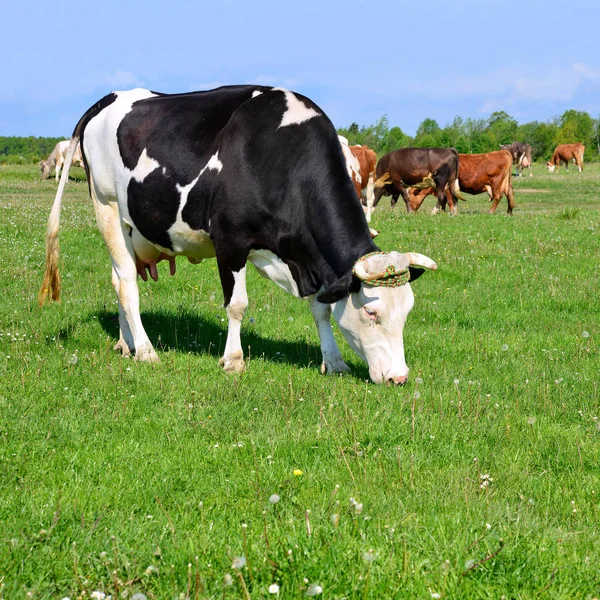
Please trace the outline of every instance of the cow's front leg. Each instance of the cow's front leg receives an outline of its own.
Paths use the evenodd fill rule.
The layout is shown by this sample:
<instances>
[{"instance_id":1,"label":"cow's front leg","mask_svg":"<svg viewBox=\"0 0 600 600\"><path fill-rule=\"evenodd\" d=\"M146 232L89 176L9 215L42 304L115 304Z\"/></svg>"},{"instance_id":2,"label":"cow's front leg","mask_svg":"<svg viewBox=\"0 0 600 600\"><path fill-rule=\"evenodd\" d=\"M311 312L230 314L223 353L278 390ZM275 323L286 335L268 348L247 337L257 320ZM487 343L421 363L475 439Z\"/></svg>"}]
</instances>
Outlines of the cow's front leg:
<instances>
[{"instance_id":1,"label":"cow's front leg","mask_svg":"<svg viewBox=\"0 0 600 600\"><path fill-rule=\"evenodd\" d=\"M228 319L228 328L227 339L224 354L220 360L220 364L226 372L242 372L245 366L240 334L242 320L248 305L248 300L246 288L246 267L244 266L237 271L232 270L219 263L219 267L224 295L226 311Z\"/></svg>"},{"instance_id":2,"label":"cow's front leg","mask_svg":"<svg viewBox=\"0 0 600 600\"><path fill-rule=\"evenodd\" d=\"M350 372L350 368L346 364L343 359L334 337L330 321L331 315L331 306L317 301L316 294L309 297L310 309L316 324L320 340L323 361L321 367L321 372L329 374Z\"/></svg>"}]
</instances>

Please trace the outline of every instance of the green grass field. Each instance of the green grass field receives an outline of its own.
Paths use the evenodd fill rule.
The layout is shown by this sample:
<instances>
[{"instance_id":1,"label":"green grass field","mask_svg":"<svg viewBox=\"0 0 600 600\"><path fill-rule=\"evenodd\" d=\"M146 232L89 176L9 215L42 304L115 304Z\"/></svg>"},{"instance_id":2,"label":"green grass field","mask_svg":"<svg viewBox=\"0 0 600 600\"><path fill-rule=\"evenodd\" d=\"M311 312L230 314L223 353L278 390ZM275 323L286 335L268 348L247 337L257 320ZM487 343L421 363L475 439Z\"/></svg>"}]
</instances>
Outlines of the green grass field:
<instances>
[{"instance_id":1,"label":"green grass field","mask_svg":"<svg viewBox=\"0 0 600 600\"><path fill-rule=\"evenodd\" d=\"M492 217L484 195L460 204L460 216L430 215L433 197L414 215L391 209L385 197L373 220L381 249L415 250L435 259L440 268L413 283L416 301L404 334L410 381L404 388L369 384L367 369L337 337L353 374L343 377L321 377L318 337L307 304L288 295L249 269L249 307L241 333L249 359L243 376L228 376L217 367L227 330L215 261L194 266L181 259L174 278L162 262L158 283L140 281L143 322L162 360L155 366L123 359L111 349L118 336L117 304L110 280L110 260L96 227L85 181L70 181L63 202L61 233L62 303L39 307L36 300L45 265L44 230L57 185L54 180L40 181L37 167L0 167L0 599L97 597L130 598L139 591L149 598L384 598L592 598L600 595L600 389L600 164L589 164L584 173L550 175L534 164L534 177L514 179L517 206L513 219L505 216L506 200Z\"/></svg>"}]
</instances>

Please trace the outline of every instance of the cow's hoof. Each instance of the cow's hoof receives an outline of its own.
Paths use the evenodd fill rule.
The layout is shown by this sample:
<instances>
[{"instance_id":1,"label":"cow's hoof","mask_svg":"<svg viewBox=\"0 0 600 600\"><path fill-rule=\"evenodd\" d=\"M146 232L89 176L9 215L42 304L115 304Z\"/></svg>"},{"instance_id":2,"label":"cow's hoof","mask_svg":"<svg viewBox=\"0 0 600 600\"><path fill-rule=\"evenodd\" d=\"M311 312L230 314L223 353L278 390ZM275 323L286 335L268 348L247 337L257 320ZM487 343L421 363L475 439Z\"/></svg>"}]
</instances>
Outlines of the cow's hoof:
<instances>
[{"instance_id":1,"label":"cow's hoof","mask_svg":"<svg viewBox=\"0 0 600 600\"><path fill-rule=\"evenodd\" d=\"M144 362L157 363L161 361L153 348L150 348L136 353L134 360L140 362Z\"/></svg>"},{"instance_id":2,"label":"cow's hoof","mask_svg":"<svg viewBox=\"0 0 600 600\"><path fill-rule=\"evenodd\" d=\"M435 207L431 210L431 214L434 215L438 214L439 210L437 207Z\"/></svg>"},{"instance_id":3,"label":"cow's hoof","mask_svg":"<svg viewBox=\"0 0 600 600\"><path fill-rule=\"evenodd\" d=\"M242 373L245 367L245 364L242 353L238 352L227 356L222 357L219 362L220 366L228 373Z\"/></svg>"},{"instance_id":4,"label":"cow's hoof","mask_svg":"<svg viewBox=\"0 0 600 600\"><path fill-rule=\"evenodd\" d=\"M131 355L131 351L129 347L122 337L114 346L113 349L116 351L121 351L123 357L128 359Z\"/></svg>"},{"instance_id":5,"label":"cow's hoof","mask_svg":"<svg viewBox=\"0 0 600 600\"><path fill-rule=\"evenodd\" d=\"M352 371L350 369L340 356L339 358L329 358L324 360L321 366L321 373L329 375L339 373L349 373Z\"/></svg>"}]
</instances>

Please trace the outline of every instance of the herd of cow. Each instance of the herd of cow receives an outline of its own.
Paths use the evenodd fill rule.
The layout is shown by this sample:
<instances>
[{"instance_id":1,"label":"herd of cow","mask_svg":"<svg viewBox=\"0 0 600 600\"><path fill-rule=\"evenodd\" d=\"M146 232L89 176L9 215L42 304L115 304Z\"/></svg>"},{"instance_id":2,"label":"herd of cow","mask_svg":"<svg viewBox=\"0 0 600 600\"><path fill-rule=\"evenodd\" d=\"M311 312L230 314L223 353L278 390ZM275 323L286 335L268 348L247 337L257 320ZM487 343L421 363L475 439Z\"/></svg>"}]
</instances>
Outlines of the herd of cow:
<instances>
[{"instance_id":1,"label":"herd of cow","mask_svg":"<svg viewBox=\"0 0 600 600\"><path fill-rule=\"evenodd\" d=\"M449 207L452 213L456 214L461 191L473 195L487 192L492 203L490 212L494 213L504 195L508 200L508 214L512 214L515 204L512 183L512 172L513 164L519 176L526 167L532 177L532 148L528 143L518 142L501 146L501 150L482 154L459 154L452 148L406 148L387 153L377 162L375 153L367 146L349 146L346 138L339 136L348 166L348 170L359 196L364 203L367 221L370 222L372 211L383 195L391 196L393 207L401 195L409 212L416 211L428 195L435 195L438 201L432 211L434 214ZM551 160L546 163L550 172L558 171L561 162L565 163L568 172L569 161L573 161L582 172L584 145L580 142L573 144L563 144L556 147Z\"/></svg>"},{"instance_id":2,"label":"herd of cow","mask_svg":"<svg viewBox=\"0 0 600 600\"><path fill-rule=\"evenodd\" d=\"M48 224L46 272L38 300L58 299L60 291L58 234L60 209L70 166L78 160L85 170L97 223L112 260L112 281L119 305L119 340L114 348L141 361L159 360L141 322L137 277L158 279L157 263L167 259L173 276L178 255L195 264L216 257L228 320L227 338L221 364L226 371L241 372L244 367L240 330L247 304L246 263L252 263L259 273L295 296L307 299L319 333L322 355L322 372L336 373L348 371L332 332L330 318L332 314L351 348L367 363L372 381L404 384L408 376L402 330L415 299L410 285L427 269L436 270L436 262L419 253L381 252L372 240L376 233L367 224L382 195L390 195L394 205L401 194L409 212L417 209L429 193L437 197L436 211L449 207L455 213L460 192L489 194L493 213L505 194L512 214L514 204L511 177L512 165L531 169L531 147L517 143L496 152L476 155L458 154L455 149L411 148L392 151L378 161L374 152L365 146L349 146L322 110L308 98L285 89L245 85L181 94L161 94L142 89L108 94L81 117L70 141L60 142L42 166L42 177L48 177L53 166L63 170ZM577 144L558 147L547 167L552 171L563 161L574 160L581 171L584 147Z\"/></svg>"}]
</instances>

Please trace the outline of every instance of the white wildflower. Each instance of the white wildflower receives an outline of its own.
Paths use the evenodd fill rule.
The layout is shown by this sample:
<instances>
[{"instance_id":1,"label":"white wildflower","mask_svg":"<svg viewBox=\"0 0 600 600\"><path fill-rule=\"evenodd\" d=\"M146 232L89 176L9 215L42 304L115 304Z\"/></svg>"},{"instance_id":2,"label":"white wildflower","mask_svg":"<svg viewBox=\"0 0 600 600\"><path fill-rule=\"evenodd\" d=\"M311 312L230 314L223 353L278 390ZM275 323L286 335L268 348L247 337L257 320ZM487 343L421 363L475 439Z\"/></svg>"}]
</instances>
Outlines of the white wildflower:
<instances>
[{"instance_id":1,"label":"white wildflower","mask_svg":"<svg viewBox=\"0 0 600 600\"><path fill-rule=\"evenodd\" d=\"M589 332L584 330L581 335L582 335L583 338L589 338L590 336Z\"/></svg>"},{"instance_id":2,"label":"white wildflower","mask_svg":"<svg viewBox=\"0 0 600 600\"><path fill-rule=\"evenodd\" d=\"M233 580L232 576L228 573L226 574L225 574L223 578L223 582L224 586L230 586L233 584Z\"/></svg>"},{"instance_id":3,"label":"white wildflower","mask_svg":"<svg viewBox=\"0 0 600 600\"><path fill-rule=\"evenodd\" d=\"M280 496L277 494L272 494L269 498L269 502L272 504L277 504L280 500Z\"/></svg>"},{"instance_id":4,"label":"white wildflower","mask_svg":"<svg viewBox=\"0 0 600 600\"><path fill-rule=\"evenodd\" d=\"M308 596L314 596L322 594L323 590L321 586L313 583L308 588L306 592L307 597Z\"/></svg>"},{"instance_id":5,"label":"white wildflower","mask_svg":"<svg viewBox=\"0 0 600 600\"><path fill-rule=\"evenodd\" d=\"M246 564L246 559L244 555L238 557L234 557L232 565L233 570L234 569L241 570Z\"/></svg>"},{"instance_id":6,"label":"white wildflower","mask_svg":"<svg viewBox=\"0 0 600 600\"><path fill-rule=\"evenodd\" d=\"M278 584L274 583L269 586L268 591L271 594L278 594L280 589Z\"/></svg>"}]
</instances>

